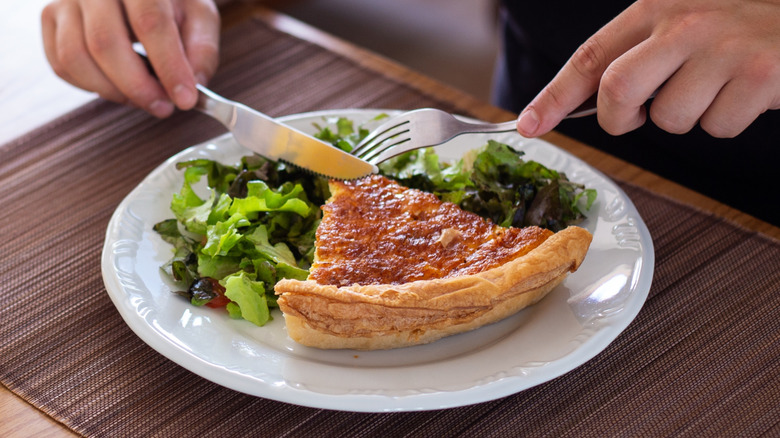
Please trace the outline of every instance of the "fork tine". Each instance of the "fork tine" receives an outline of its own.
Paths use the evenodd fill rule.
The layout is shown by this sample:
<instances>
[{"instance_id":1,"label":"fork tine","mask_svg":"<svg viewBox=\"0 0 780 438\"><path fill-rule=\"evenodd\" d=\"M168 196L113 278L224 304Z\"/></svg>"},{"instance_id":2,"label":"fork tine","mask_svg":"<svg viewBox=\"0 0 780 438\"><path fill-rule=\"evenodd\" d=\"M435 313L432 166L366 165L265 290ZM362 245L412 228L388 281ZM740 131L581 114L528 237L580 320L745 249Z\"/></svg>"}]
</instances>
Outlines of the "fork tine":
<instances>
[{"instance_id":1,"label":"fork tine","mask_svg":"<svg viewBox=\"0 0 780 438\"><path fill-rule=\"evenodd\" d=\"M464 120L446 112L433 108L421 108L397 115L382 124L357 145L351 153L355 156L375 165L403 153L421 148L437 146L447 142L457 136L466 133L495 133L516 131L516 120L502 123L488 123Z\"/></svg>"},{"instance_id":2,"label":"fork tine","mask_svg":"<svg viewBox=\"0 0 780 438\"><path fill-rule=\"evenodd\" d=\"M402 120L398 121L391 119L375 129L352 150L351 154L358 156L363 153L365 153L365 150L371 148L390 137L385 136L381 141L377 141L377 139L383 136L387 133L401 126L409 123L409 120Z\"/></svg>"},{"instance_id":3,"label":"fork tine","mask_svg":"<svg viewBox=\"0 0 780 438\"><path fill-rule=\"evenodd\" d=\"M350 154L360 157L362 157L370 153L374 149L381 146L388 141L399 135L409 132L409 128L407 126L410 122L406 120L397 124L383 128L381 127L372 133L352 150Z\"/></svg>"},{"instance_id":4,"label":"fork tine","mask_svg":"<svg viewBox=\"0 0 780 438\"><path fill-rule=\"evenodd\" d=\"M385 156L387 151L395 148L412 140L410 136L398 137L402 134L407 133L410 131L406 130L392 137L388 138L382 143L377 145L369 151L367 151L358 157L373 164L374 159L378 163L383 161L390 156Z\"/></svg>"}]
</instances>

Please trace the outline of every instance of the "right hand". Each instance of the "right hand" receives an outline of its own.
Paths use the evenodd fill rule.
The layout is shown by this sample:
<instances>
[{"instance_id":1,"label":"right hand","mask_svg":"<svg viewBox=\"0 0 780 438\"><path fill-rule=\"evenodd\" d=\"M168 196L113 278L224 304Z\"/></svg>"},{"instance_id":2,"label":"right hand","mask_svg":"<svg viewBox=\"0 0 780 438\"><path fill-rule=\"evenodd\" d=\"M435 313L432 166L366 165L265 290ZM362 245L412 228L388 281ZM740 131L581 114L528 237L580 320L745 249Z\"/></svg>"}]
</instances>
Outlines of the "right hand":
<instances>
[{"instance_id":1,"label":"right hand","mask_svg":"<svg viewBox=\"0 0 780 438\"><path fill-rule=\"evenodd\" d=\"M191 109L197 101L196 83L205 84L215 72L218 64L220 17L213 0L55 0L44 8L42 15L42 30L44 47L47 58L56 74L69 83L85 90L97 92L102 98L139 107L158 117L168 117L174 110L174 106L184 110ZM149 73L145 64L132 48L133 41L142 42L159 81Z\"/></svg>"},{"instance_id":2,"label":"right hand","mask_svg":"<svg viewBox=\"0 0 780 438\"><path fill-rule=\"evenodd\" d=\"M763 112L780 108L780 0L638 0L581 45L555 77L521 113L518 122L518 132L527 137L539 136L551 130L574 108L598 91L598 123L611 135L620 135L644 125L648 115L644 103L658 90L648 114L658 128L674 134L684 134L698 124L704 131L717 138L731 138L741 133Z\"/></svg>"}]
</instances>

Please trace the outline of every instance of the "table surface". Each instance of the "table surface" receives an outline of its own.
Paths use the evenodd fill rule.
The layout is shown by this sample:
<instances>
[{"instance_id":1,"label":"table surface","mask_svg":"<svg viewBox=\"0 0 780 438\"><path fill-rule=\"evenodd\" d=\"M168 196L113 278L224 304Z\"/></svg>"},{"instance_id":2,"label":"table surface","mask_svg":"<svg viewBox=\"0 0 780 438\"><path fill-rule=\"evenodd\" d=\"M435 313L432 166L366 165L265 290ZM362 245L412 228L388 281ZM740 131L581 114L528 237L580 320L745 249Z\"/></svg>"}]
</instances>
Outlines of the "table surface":
<instances>
[{"instance_id":1,"label":"table surface","mask_svg":"<svg viewBox=\"0 0 780 438\"><path fill-rule=\"evenodd\" d=\"M92 100L94 96L73 88L56 78L45 63L36 26L30 26L29 20L36 20L43 2L37 1L8 3L0 7L0 27L4 41L14 41L15 44L0 46L0 54L3 59L19 59L8 69L3 69L0 84L0 124L0 144L26 134L35 128L44 125L59 116ZM471 115L488 121L504 121L514 116L466 94L411 71L386 59L367 52L358 47L320 32L308 26L262 7L238 3L223 9L225 28L235 25L250 17L262 21L274 28L323 47L369 69L406 84L456 108L468 108ZM627 182L726 219L742 228L780 239L780 229L689 190L557 133L551 133L544 139L573 153L614 179ZM73 432L4 387L0 385L0 436L71 436ZM35 93L22 92L36 89Z\"/></svg>"}]
</instances>

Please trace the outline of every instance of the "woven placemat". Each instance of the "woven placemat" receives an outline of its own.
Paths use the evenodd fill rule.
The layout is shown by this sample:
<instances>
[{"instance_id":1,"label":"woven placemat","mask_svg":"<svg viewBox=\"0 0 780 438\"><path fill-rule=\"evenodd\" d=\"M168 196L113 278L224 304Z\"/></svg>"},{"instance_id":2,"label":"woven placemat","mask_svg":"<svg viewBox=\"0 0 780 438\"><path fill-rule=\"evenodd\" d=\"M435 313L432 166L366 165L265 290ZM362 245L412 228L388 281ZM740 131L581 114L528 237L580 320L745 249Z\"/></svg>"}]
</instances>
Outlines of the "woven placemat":
<instances>
[{"instance_id":1,"label":"woven placemat","mask_svg":"<svg viewBox=\"0 0 780 438\"><path fill-rule=\"evenodd\" d=\"M0 307L0 380L8 388L71 429L86 436L438 436L657 436L662 435L719 436L780 434L780 243L629 184L620 184L635 203L652 234L656 251L656 269L649 299L635 321L608 348L583 366L550 382L509 397L476 405L440 411L381 414L348 413L301 407L244 395L209 382L174 364L147 346L126 326L106 294L99 269L105 226L117 205L144 176L172 154L224 132L220 126L198 114L180 113L162 122L137 111L98 100L14 142L0 146L0 278L4 279ZM270 29L260 21L249 21L225 32L222 67L211 88L275 116L332 108L409 108L432 106L468 115L468 108L454 108L321 48Z\"/></svg>"}]
</instances>

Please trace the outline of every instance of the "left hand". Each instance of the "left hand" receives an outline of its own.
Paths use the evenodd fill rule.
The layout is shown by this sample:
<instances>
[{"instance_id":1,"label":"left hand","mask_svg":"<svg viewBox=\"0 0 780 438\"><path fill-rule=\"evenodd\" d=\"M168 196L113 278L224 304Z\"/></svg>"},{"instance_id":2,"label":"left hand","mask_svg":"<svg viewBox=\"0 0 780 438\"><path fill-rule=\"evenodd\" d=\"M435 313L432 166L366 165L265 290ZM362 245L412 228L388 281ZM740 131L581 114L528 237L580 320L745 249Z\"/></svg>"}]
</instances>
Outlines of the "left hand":
<instances>
[{"instance_id":1,"label":"left hand","mask_svg":"<svg viewBox=\"0 0 780 438\"><path fill-rule=\"evenodd\" d=\"M535 137L551 131L570 111L598 91L598 122L606 132L617 136L635 129L646 123L647 113L644 105L654 91L658 91L649 111L651 120L663 130L678 134L687 132L698 124L713 137L735 137L765 111L780 108L780 0L638 0L581 45L557 75L520 114L517 130L524 136Z\"/></svg>"},{"instance_id":2,"label":"left hand","mask_svg":"<svg viewBox=\"0 0 780 438\"><path fill-rule=\"evenodd\" d=\"M41 16L44 47L47 58L56 74L71 84L83 89L95 92L106 99L139 107L158 117L168 117L174 110L174 105L181 109L191 109L197 101L196 82L205 83L218 67L220 17L213 0L54 0L43 9ZM132 44L136 40L142 42L159 80L151 76L141 58L133 51Z\"/></svg>"}]
</instances>

